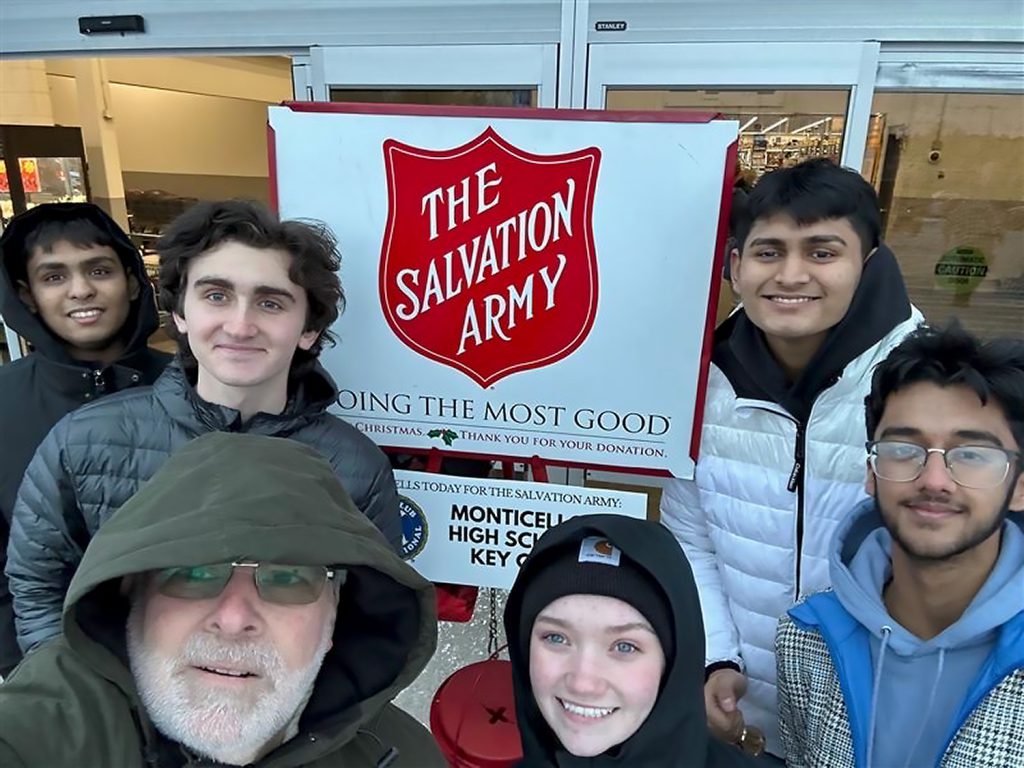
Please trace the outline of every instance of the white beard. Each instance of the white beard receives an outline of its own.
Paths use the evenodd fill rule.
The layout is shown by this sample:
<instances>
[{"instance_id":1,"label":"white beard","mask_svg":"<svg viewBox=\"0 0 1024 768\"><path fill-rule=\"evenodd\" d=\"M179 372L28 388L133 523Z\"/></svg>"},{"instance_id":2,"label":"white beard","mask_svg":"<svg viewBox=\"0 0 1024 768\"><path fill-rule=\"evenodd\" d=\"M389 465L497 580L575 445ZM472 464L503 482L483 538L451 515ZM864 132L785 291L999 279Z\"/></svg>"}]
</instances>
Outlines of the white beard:
<instances>
[{"instance_id":1,"label":"white beard","mask_svg":"<svg viewBox=\"0 0 1024 768\"><path fill-rule=\"evenodd\" d=\"M231 765L246 765L258 759L276 736L282 742L295 735L298 719L308 700L333 636L334 620L325 621L324 633L313 659L308 666L289 672L277 651L270 643L259 641L222 641L202 632L193 633L177 658L160 656L145 646L141 627L143 611L140 601L134 601L127 621L127 641L130 666L140 698L151 721L163 735L203 757ZM207 666L223 664L258 671L261 677L260 685L238 691L203 686L186 672L196 663Z\"/></svg>"}]
</instances>

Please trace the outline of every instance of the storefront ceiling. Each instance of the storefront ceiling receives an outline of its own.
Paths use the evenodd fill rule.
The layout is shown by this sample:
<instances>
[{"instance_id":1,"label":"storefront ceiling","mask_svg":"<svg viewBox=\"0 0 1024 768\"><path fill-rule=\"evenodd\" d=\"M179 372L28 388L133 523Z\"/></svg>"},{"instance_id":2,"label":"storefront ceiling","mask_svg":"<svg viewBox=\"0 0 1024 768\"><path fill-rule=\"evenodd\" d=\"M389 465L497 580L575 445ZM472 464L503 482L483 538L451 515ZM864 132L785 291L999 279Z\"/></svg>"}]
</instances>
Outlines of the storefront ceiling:
<instances>
[{"instance_id":1,"label":"storefront ceiling","mask_svg":"<svg viewBox=\"0 0 1024 768\"><path fill-rule=\"evenodd\" d=\"M312 45L393 45L463 43L553 43L562 40L562 26L574 19L573 8L585 8L589 42L856 41L1024 43L1020 0L904 0L863 0L857 3L821 2L817 0L786 0L761 4L746 0L450 0L298 0L284 4L278 0L110 0L4 0L0 5L0 55L41 56L144 52L148 51L201 52L270 49L283 53L303 51ZM78 32L77 20L81 15L142 14L146 24L145 34L84 36ZM597 21L626 21L625 32L596 32Z\"/></svg>"},{"instance_id":2,"label":"storefront ceiling","mask_svg":"<svg viewBox=\"0 0 1024 768\"><path fill-rule=\"evenodd\" d=\"M373 45L459 43L557 42L561 31L562 7L560 0L310 0L179 0L140 0L113 2L106 0L4 0L0 5L0 50L5 54L53 54L184 50L188 51L272 48L281 52L305 50L312 45ZM139 14L145 18L146 31L142 34L83 36L78 31L77 19L82 15Z\"/></svg>"}]
</instances>

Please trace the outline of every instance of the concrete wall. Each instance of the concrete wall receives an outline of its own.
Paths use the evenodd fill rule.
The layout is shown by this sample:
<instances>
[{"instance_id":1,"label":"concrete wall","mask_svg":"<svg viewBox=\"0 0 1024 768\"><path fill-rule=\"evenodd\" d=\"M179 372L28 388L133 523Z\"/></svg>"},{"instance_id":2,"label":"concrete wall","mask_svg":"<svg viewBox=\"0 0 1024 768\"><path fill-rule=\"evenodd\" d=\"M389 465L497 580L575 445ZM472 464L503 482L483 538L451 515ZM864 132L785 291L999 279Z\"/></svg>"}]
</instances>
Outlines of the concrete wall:
<instances>
[{"instance_id":1,"label":"concrete wall","mask_svg":"<svg viewBox=\"0 0 1024 768\"><path fill-rule=\"evenodd\" d=\"M39 125L53 125L54 121L44 61L38 60L0 60L0 124Z\"/></svg>"}]
</instances>

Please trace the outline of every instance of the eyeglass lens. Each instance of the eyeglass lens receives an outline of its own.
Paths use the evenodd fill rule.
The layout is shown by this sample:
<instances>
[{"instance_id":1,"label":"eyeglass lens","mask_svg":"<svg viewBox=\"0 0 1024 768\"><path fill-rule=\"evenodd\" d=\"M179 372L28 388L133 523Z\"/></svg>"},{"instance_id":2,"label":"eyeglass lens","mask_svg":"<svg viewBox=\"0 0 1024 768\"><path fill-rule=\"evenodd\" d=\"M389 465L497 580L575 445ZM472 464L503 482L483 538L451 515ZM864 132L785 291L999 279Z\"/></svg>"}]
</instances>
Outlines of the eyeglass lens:
<instances>
[{"instance_id":1,"label":"eyeglass lens","mask_svg":"<svg viewBox=\"0 0 1024 768\"><path fill-rule=\"evenodd\" d=\"M1005 479L1009 465L1009 458L1005 451L989 446L959 446L946 450L943 457L951 478L961 486L973 488L987 488L997 486ZM873 470L881 478L892 481L903 482L914 480L922 473L930 453L927 449L917 444L894 441L883 441L873 444L871 458Z\"/></svg>"},{"instance_id":2,"label":"eyeglass lens","mask_svg":"<svg viewBox=\"0 0 1024 768\"><path fill-rule=\"evenodd\" d=\"M257 591L261 598L271 603L294 605L314 603L320 596L327 579L327 569L322 566L303 566L267 563L261 563L253 569ZM159 593L167 596L186 599L208 599L218 596L229 582L235 566L229 563L171 568L158 572L157 579Z\"/></svg>"}]
</instances>

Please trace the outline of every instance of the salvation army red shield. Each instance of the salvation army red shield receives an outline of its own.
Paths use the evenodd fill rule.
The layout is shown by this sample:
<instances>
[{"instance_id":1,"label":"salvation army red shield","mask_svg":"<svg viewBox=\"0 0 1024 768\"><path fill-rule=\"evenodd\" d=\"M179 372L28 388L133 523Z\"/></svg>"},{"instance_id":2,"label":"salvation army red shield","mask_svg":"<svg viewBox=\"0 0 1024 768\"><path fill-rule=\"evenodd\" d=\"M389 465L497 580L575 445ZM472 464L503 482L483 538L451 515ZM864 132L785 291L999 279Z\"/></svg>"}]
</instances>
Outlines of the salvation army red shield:
<instances>
[{"instance_id":1,"label":"salvation army red shield","mask_svg":"<svg viewBox=\"0 0 1024 768\"><path fill-rule=\"evenodd\" d=\"M549 366L567 357L585 341L595 320L598 296L598 271L592 221L601 151L595 146L552 155L538 155L512 145L490 127L463 146L442 150L419 148L388 138L383 146L387 177L389 208L379 267L379 293L384 316L398 339L420 354L461 371L485 388L515 372Z\"/></svg>"}]
</instances>

